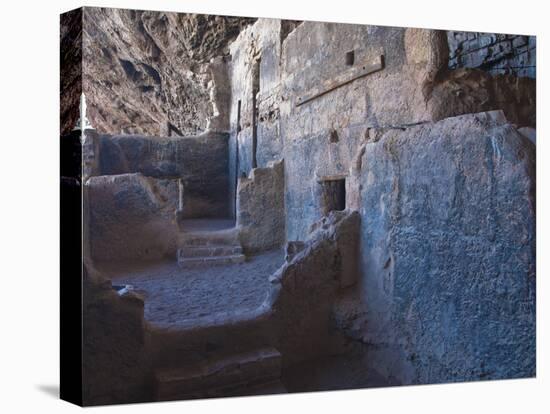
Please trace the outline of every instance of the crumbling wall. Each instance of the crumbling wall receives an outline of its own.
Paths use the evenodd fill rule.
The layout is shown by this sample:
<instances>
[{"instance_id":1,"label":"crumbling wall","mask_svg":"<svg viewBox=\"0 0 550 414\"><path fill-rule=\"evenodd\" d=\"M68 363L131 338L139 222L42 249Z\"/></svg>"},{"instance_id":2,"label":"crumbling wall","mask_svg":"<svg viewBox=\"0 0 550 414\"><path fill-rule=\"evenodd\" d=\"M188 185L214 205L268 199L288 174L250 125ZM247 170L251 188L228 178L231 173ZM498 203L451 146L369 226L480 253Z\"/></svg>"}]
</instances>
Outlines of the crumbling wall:
<instances>
[{"instance_id":1,"label":"crumbling wall","mask_svg":"<svg viewBox=\"0 0 550 414\"><path fill-rule=\"evenodd\" d=\"M357 261L357 237L361 218L357 212L345 212L334 212L316 223L301 250L281 267L270 279L272 284L266 304L270 305L276 336L276 345L283 355L283 365L287 366L324 355L332 354L338 351L342 344L342 335L336 328L333 318L333 306L343 289L357 282L357 268L347 266Z\"/></svg>"},{"instance_id":2,"label":"crumbling wall","mask_svg":"<svg viewBox=\"0 0 550 414\"><path fill-rule=\"evenodd\" d=\"M449 68L453 69L462 68L477 68L482 69L493 75L500 74L509 74L522 77L536 78L536 36L531 36L489 33L471 32L447 31L450 53Z\"/></svg>"},{"instance_id":3,"label":"crumbling wall","mask_svg":"<svg viewBox=\"0 0 550 414\"><path fill-rule=\"evenodd\" d=\"M377 141L366 144L360 168L361 255L362 277L360 283L363 326L349 334L368 345L369 364L385 376L406 384L525 377L535 376L535 149L533 144L506 121L501 111L456 117L403 130L389 130Z\"/></svg>"},{"instance_id":4,"label":"crumbling wall","mask_svg":"<svg viewBox=\"0 0 550 414\"><path fill-rule=\"evenodd\" d=\"M285 239L284 181L284 166L283 161L268 164L266 168L256 168L252 170L248 178L239 178L237 201L237 225L239 229L239 238L246 253L252 253L267 250L272 248L281 247Z\"/></svg>"}]
</instances>

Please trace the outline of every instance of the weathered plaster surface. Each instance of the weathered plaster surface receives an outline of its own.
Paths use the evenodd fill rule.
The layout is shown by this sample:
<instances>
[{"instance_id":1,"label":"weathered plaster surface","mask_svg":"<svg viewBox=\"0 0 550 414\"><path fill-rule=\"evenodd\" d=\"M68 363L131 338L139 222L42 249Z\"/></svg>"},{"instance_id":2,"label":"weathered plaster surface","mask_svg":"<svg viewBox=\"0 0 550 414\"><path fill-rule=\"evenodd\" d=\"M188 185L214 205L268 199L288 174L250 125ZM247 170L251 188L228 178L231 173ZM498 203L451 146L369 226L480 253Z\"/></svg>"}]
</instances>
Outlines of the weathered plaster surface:
<instances>
[{"instance_id":1,"label":"weathered plaster surface","mask_svg":"<svg viewBox=\"0 0 550 414\"><path fill-rule=\"evenodd\" d=\"M386 376L398 378L402 383L424 383L534 376L535 367L535 146L505 120L501 112L461 116L409 129L388 131L378 142L367 144L362 160L361 179L361 253L362 277L360 283L365 324L355 335L372 348L370 362Z\"/></svg>"}]
</instances>

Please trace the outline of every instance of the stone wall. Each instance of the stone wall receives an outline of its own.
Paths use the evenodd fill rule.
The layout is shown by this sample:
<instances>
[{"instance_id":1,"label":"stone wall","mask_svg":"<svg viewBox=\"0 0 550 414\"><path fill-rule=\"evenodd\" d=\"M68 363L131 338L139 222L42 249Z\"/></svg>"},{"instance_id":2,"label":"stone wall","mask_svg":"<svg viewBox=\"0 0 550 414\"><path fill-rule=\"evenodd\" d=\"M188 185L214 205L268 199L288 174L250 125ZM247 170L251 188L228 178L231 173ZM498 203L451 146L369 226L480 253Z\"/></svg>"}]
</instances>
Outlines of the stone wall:
<instances>
[{"instance_id":1,"label":"stone wall","mask_svg":"<svg viewBox=\"0 0 550 414\"><path fill-rule=\"evenodd\" d=\"M283 45L281 62L282 68L283 99L280 105L281 118L280 128L284 141L283 153L287 166L286 175L287 240L300 240L304 238L310 225L323 215L319 193L322 181L338 178L348 179L351 161L370 128L387 127L400 127L432 119L424 89L417 86L426 86L445 63L445 54L437 48L442 33L432 31L397 28L305 22L289 34ZM316 90L321 85L326 87L332 83L355 76L365 68L377 63L381 64L381 69L337 88L309 102L299 105L301 99ZM346 56L350 51L354 54L353 64L347 65Z\"/></svg>"},{"instance_id":2,"label":"stone wall","mask_svg":"<svg viewBox=\"0 0 550 414\"><path fill-rule=\"evenodd\" d=\"M282 353L284 367L321 356L328 356L342 349L344 340L341 333L336 328L333 317L333 306L345 288L355 283L357 279L357 272L355 268L348 265L357 258L354 254L357 250L357 235L360 224L360 215L356 212L346 211L344 212L333 212L316 223L301 250L289 260L274 274L270 278L271 285L268 297L264 303L271 307L270 315L274 324L276 346Z\"/></svg>"},{"instance_id":3,"label":"stone wall","mask_svg":"<svg viewBox=\"0 0 550 414\"><path fill-rule=\"evenodd\" d=\"M237 201L237 226L239 227L240 241L246 253L252 253L274 248L281 247L285 240L284 173L283 161L268 164L266 168L256 168L252 170L248 178L239 178Z\"/></svg>"},{"instance_id":4,"label":"stone wall","mask_svg":"<svg viewBox=\"0 0 550 414\"><path fill-rule=\"evenodd\" d=\"M253 166L254 152L258 167L272 160L285 158L286 240L302 240L306 237L309 226L323 215L319 189L324 180L349 179L349 170L362 142L368 139L371 132L394 128L402 128L466 113L502 109L510 121L520 126L535 127L535 83L532 79L501 75L494 77L484 72L468 69L448 71L449 49L446 31L310 22L304 22L286 33L280 20L259 19L255 24L244 30L230 47L232 58L231 82L232 88L230 127L230 183L236 183L236 176L247 174ZM346 196L351 203L354 194L348 192ZM367 68L375 68L372 73L363 73ZM306 99L317 93L317 98ZM237 135L239 146L234 145ZM258 83L254 89L255 76Z\"/></svg>"},{"instance_id":5,"label":"stone wall","mask_svg":"<svg viewBox=\"0 0 550 414\"><path fill-rule=\"evenodd\" d=\"M190 137L151 137L127 135L114 136L106 135L98 136L96 161L97 167L96 175L113 175L133 173L139 173L149 177L163 179L183 179L184 190L182 218L227 217L229 208L228 177L228 157L227 134L210 132L198 136Z\"/></svg>"},{"instance_id":6,"label":"stone wall","mask_svg":"<svg viewBox=\"0 0 550 414\"><path fill-rule=\"evenodd\" d=\"M501 112L462 116L403 130L389 130L379 141L367 144L362 158L361 181L361 252L362 278L360 283L364 323L353 335L368 345L369 364L388 378L395 378L403 384L528 377L535 376L535 149L533 144L506 121Z\"/></svg>"},{"instance_id":7,"label":"stone wall","mask_svg":"<svg viewBox=\"0 0 550 414\"><path fill-rule=\"evenodd\" d=\"M516 131L519 126L535 127L535 80L465 68L449 70L449 45L446 31L304 22L282 37L281 23L260 19L239 36L231 48L232 58L231 140L238 136L239 145L232 155L231 180L253 168L253 135L256 139L256 162L260 166L272 159L285 159L285 181L286 241L306 240L312 225L327 213L321 192L324 181L345 180L345 208L357 209L361 215L361 269L355 308L340 318L342 329L366 346L368 363L392 383L423 383L491 378L534 376L534 147ZM496 115L461 115L501 109ZM263 62L278 62L263 71ZM364 68L376 69L359 77Z\"/></svg>"},{"instance_id":8,"label":"stone wall","mask_svg":"<svg viewBox=\"0 0 550 414\"><path fill-rule=\"evenodd\" d=\"M120 296L111 286L111 282L102 278L90 266L85 266L83 277L83 302L82 315L83 319L82 344L82 392L83 406L143 402L152 400L151 384L151 367L146 356L147 339L143 298L132 292ZM80 292L73 292L70 294L80 294Z\"/></svg>"},{"instance_id":9,"label":"stone wall","mask_svg":"<svg viewBox=\"0 0 550 414\"><path fill-rule=\"evenodd\" d=\"M477 68L482 69L492 74L510 74L522 77L536 78L536 36L498 34L490 33L447 31L450 53L449 68L453 69L460 68Z\"/></svg>"},{"instance_id":10,"label":"stone wall","mask_svg":"<svg viewBox=\"0 0 550 414\"><path fill-rule=\"evenodd\" d=\"M177 184L176 180L150 178L138 173L127 174L95 176L86 181L87 197L89 205L89 229L90 253L93 260L101 262L111 262L156 259L166 257L176 258L176 227L174 217L177 206Z\"/></svg>"},{"instance_id":11,"label":"stone wall","mask_svg":"<svg viewBox=\"0 0 550 414\"><path fill-rule=\"evenodd\" d=\"M278 118L278 109L274 108L265 115L265 102L277 95L280 78L280 67L279 63L281 43L280 33L281 29L281 20L275 19L259 19L257 23L246 28L230 46L231 60L230 74L231 90L231 100L228 108L230 112L230 139L229 143L230 165L230 193L235 194L236 189L237 177L247 176L255 166L265 167L269 161L274 161L280 158L282 147L281 137L276 122ZM253 141L255 136L257 141L257 150L254 158ZM272 122L268 124L261 121L266 117Z\"/></svg>"}]
</instances>

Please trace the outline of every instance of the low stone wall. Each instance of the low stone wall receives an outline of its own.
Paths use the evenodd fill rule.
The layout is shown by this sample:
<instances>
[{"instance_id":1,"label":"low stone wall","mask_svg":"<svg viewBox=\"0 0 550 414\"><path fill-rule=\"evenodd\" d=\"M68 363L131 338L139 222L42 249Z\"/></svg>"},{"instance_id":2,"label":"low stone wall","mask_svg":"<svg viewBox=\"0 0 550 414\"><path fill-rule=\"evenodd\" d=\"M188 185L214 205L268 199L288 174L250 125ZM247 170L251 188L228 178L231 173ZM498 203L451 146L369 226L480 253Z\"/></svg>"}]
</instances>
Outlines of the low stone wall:
<instances>
[{"instance_id":1,"label":"low stone wall","mask_svg":"<svg viewBox=\"0 0 550 414\"><path fill-rule=\"evenodd\" d=\"M285 239L284 183L284 165L282 160L270 164L265 168L257 168L252 170L248 178L241 178L238 183L237 214L237 226L239 227L241 244L247 253L252 253L267 250L272 248L281 247Z\"/></svg>"},{"instance_id":2,"label":"low stone wall","mask_svg":"<svg viewBox=\"0 0 550 414\"><path fill-rule=\"evenodd\" d=\"M176 246L176 227L174 218L177 196L177 181L169 179L156 179L135 173L116 175L91 177L86 184L87 197L89 205L89 231L90 249L92 258L101 262L110 261L142 260L155 259L167 256L175 258Z\"/></svg>"},{"instance_id":3,"label":"low stone wall","mask_svg":"<svg viewBox=\"0 0 550 414\"><path fill-rule=\"evenodd\" d=\"M339 294L346 288L357 283L358 274L355 265L357 258L358 235L360 224L360 216L358 212L333 212L315 224L302 250L280 268L270 279L272 286L267 302L271 303L272 317L278 331L276 346L283 355L283 365L287 366L324 355L334 354L342 345L342 333L337 331L333 318L333 308Z\"/></svg>"}]
</instances>

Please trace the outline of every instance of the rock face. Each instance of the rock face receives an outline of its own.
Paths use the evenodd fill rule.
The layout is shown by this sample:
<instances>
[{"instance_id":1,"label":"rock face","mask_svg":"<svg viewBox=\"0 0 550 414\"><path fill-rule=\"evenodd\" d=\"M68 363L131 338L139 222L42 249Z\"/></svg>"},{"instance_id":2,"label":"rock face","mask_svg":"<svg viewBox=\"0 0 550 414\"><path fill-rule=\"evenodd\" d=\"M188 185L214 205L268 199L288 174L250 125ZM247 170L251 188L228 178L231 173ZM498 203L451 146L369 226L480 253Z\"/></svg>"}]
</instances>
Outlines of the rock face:
<instances>
[{"instance_id":1,"label":"rock face","mask_svg":"<svg viewBox=\"0 0 550 414\"><path fill-rule=\"evenodd\" d=\"M528 377L535 375L535 146L504 119L501 111L461 116L403 130L390 130L377 142L367 144L362 158L361 189L361 244L363 328L352 335L369 345L369 362L387 378L396 378L403 384Z\"/></svg>"},{"instance_id":2,"label":"rock face","mask_svg":"<svg viewBox=\"0 0 550 414\"><path fill-rule=\"evenodd\" d=\"M79 100L82 90L82 9L76 9L61 15L60 20L60 119L61 131L60 135L68 135L75 126L79 117Z\"/></svg>"},{"instance_id":3,"label":"rock face","mask_svg":"<svg viewBox=\"0 0 550 414\"><path fill-rule=\"evenodd\" d=\"M69 20L62 31L62 59L68 59L68 48L63 48L63 43L77 43L79 39L75 31L82 30L82 48L75 48L83 57L82 73L83 89L88 99L90 121L99 132L112 134L127 133L154 135L189 135L204 131L207 125L207 119L213 115L214 109L209 95L214 87L208 65L209 59L226 54L226 45L240 33L241 28L255 20L246 18L86 7L79 10L80 16L74 15L72 24ZM62 120L62 135L74 127L75 116L65 116ZM62 114L67 112L70 106L74 105L74 93L70 92L70 96L62 99ZM63 75L63 82L73 82L73 76ZM80 73L78 65L72 67L76 73ZM61 86L65 94L66 85ZM78 24L79 16L83 22Z\"/></svg>"},{"instance_id":4,"label":"rock face","mask_svg":"<svg viewBox=\"0 0 550 414\"><path fill-rule=\"evenodd\" d=\"M452 116L498 109L503 110L508 121L520 126L536 127L536 80L524 77L520 78L512 76L500 75L492 76L482 70L458 69L448 73L445 77L434 84L429 101L433 119L437 120Z\"/></svg>"},{"instance_id":5,"label":"rock face","mask_svg":"<svg viewBox=\"0 0 550 414\"><path fill-rule=\"evenodd\" d=\"M450 69L463 68L481 68L492 74L511 74L521 77L536 78L536 36L499 34L489 33L448 31L448 39L450 54L449 65Z\"/></svg>"}]
</instances>

